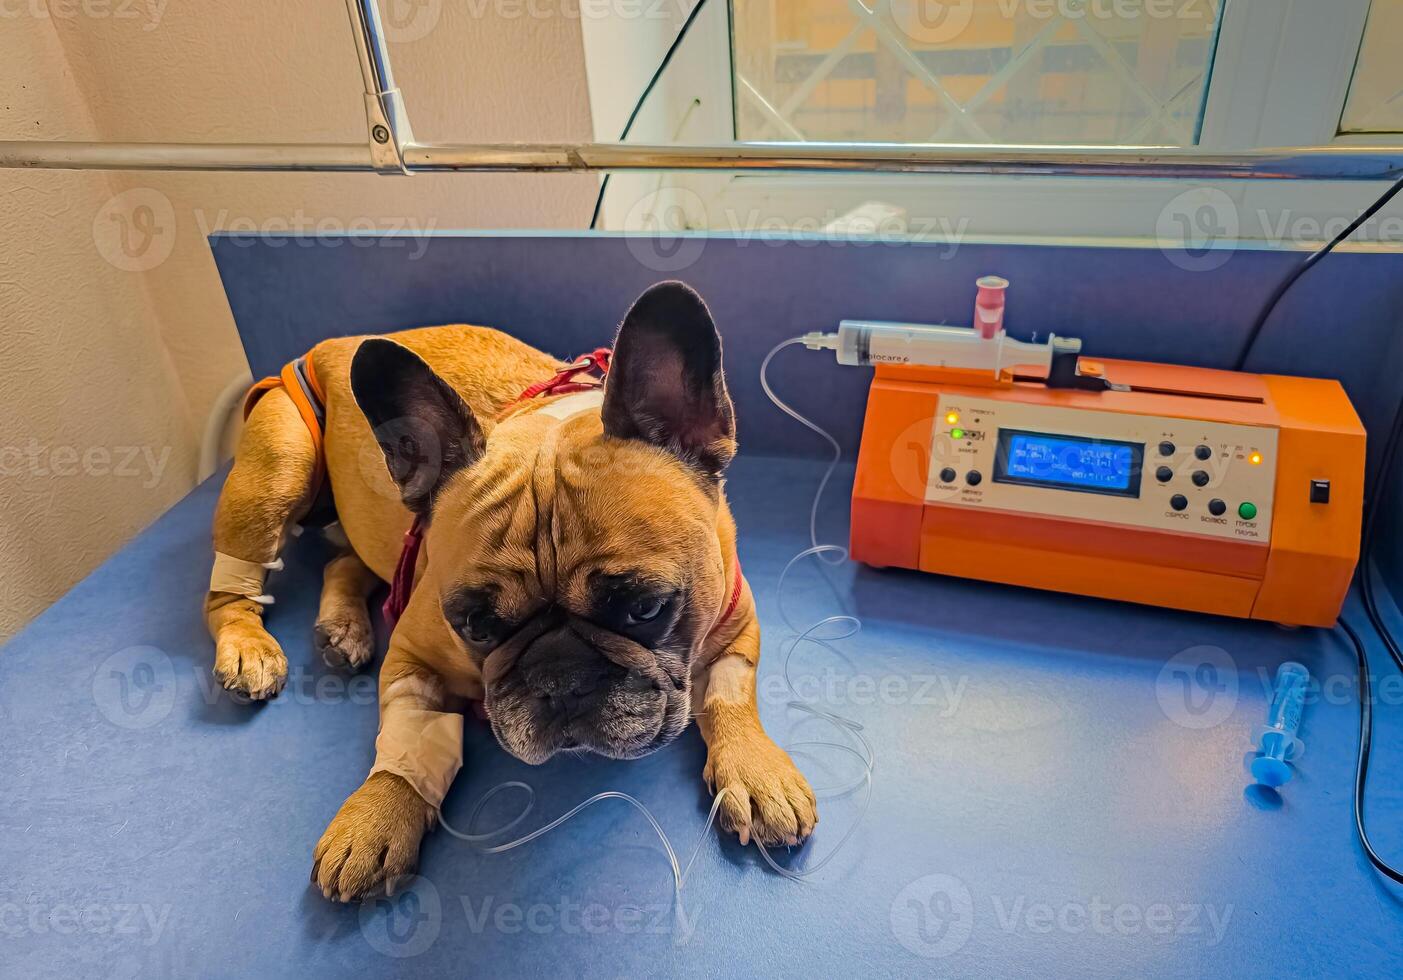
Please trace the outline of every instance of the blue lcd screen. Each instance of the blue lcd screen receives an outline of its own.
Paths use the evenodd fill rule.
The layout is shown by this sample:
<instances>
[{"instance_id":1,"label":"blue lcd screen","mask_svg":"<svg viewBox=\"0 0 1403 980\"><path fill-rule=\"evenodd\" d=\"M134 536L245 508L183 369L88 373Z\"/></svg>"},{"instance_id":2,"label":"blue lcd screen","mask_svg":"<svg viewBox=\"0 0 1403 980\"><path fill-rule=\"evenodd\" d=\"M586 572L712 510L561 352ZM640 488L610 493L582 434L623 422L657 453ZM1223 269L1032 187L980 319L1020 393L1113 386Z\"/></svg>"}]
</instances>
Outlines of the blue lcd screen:
<instances>
[{"instance_id":1,"label":"blue lcd screen","mask_svg":"<svg viewBox=\"0 0 1403 980\"><path fill-rule=\"evenodd\" d=\"M1138 497L1144 444L1061 436L1001 429L994 481L1108 494Z\"/></svg>"}]
</instances>

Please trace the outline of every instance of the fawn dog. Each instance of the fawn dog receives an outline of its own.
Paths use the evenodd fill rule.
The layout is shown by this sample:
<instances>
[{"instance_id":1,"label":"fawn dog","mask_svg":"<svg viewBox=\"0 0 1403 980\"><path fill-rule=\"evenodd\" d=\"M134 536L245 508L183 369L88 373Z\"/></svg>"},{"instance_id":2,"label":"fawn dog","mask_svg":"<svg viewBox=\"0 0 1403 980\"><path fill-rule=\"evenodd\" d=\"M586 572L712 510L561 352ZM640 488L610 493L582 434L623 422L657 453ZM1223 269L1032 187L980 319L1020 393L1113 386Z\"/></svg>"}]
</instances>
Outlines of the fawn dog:
<instances>
[{"instance_id":1,"label":"fawn dog","mask_svg":"<svg viewBox=\"0 0 1403 980\"><path fill-rule=\"evenodd\" d=\"M217 505L213 533L217 562L204 609L216 648L214 672L225 688L257 700L277 695L287 677L287 658L264 626L263 569L273 565L288 533L328 485L349 546L327 565L314 635L327 662L357 668L373 659L373 635L366 601L380 580L393 581L407 600L379 674L380 728L372 773L341 807L315 848L312 880L328 898L346 901L389 890L416 868L419 846L461 764L463 712L478 700L501 746L533 765L560 751L590 751L618 759L643 756L670 742L696 717L708 750L703 776L715 791L727 790L719 820L744 843L794 844L809 836L818 818L813 792L788 755L765 734L757 713L755 672L761 643L753 598L740 570L722 476L736 449L734 413L723 373L721 340L706 305L690 287L670 281L646 290L624 317L602 387L579 381L569 365L490 328L456 325L407 330L388 337L347 337L318 344L298 372L256 386L234 464ZM417 556L406 548L406 530L423 545Z\"/></svg>"}]
</instances>

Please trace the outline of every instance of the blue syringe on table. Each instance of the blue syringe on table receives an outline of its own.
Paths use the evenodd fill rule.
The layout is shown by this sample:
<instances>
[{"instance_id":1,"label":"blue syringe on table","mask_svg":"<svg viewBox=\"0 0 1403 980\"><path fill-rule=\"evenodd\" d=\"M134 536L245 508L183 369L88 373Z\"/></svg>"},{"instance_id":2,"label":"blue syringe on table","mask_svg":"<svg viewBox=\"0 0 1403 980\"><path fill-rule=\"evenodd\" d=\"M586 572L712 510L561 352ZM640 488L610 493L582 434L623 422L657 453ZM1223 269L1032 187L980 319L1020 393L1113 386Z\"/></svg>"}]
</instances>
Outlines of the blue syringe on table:
<instances>
[{"instance_id":1,"label":"blue syringe on table","mask_svg":"<svg viewBox=\"0 0 1403 980\"><path fill-rule=\"evenodd\" d=\"M1289 781L1293 774L1292 764L1304 753L1304 744L1297 735L1303 712L1304 699L1310 678L1308 669L1298 662L1285 662L1277 670L1272 702L1268 713L1266 725L1259 729L1256 736L1260 754L1250 762L1252 775L1261 784L1272 787L1278 787Z\"/></svg>"}]
</instances>

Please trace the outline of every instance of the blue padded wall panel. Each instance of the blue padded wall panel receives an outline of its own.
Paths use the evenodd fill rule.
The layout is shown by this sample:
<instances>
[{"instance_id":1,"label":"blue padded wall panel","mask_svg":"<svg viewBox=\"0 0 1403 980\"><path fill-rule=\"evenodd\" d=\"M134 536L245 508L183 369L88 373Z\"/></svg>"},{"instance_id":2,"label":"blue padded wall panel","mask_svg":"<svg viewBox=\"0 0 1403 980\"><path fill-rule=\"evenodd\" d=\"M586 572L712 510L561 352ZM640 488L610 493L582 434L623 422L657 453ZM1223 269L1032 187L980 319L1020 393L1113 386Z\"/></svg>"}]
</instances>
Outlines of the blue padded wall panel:
<instances>
[{"instance_id":1,"label":"blue padded wall panel","mask_svg":"<svg viewBox=\"0 0 1403 980\"><path fill-rule=\"evenodd\" d=\"M1089 355L1228 367L1261 303L1301 254L1239 249L1210 271L1187 271L1158 248L1106 248L964 243L960 245L706 236L671 242L617 235L447 233L424 238L349 238L303 239L214 236L211 243L254 373L269 374L325 337L463 321L497 326L562 357L609 342L631 299L658 279L682 278L705 296L725 337L730 387L737 404L743 450L783 454L810 453L818 440L751 423L757 413L773 412L757 383L758 362L777 341L810 331L832 329L843 317L969 324L977 277L995 272L1011 279L1007 324L1014 336L1054 333L1082 337ZM1403 254L1340 253L1318 266L1284 302L1249 366L1255 370L1341 378L1371 429L1378 427L1393 405L1380 352L1397 330L1403 305ZM857 444L869 372L832 369L830 356L795 352L776 358L773 378L853 453Z\"/></svg>"}]
</instances>

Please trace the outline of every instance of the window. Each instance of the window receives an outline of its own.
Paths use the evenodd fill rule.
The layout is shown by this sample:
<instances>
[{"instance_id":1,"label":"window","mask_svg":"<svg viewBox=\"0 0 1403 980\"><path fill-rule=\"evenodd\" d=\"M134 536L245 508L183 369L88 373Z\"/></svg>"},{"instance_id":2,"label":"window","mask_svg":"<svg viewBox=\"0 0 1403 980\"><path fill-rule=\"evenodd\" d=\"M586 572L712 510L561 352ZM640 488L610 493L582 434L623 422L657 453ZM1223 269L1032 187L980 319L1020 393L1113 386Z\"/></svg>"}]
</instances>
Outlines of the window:
<instances>
[{"instance_id":1,"label":"window","mask_svg":"<svg viewBox=\"0 0 1403 980\"><path fill-rule=\"evenodd\" d=\"M734 0L734 58L738 137L743 140L888 141L892 142L1193 144L1197 141L1222 0L866 0Z\"/></svg>"},{"instance_id":2,"label":"window","mask_svg":"<svg viewBox=\"0 0 1403 980\"><path fill-rule=\"evenodd\" d=\"M1403 60L1392 49L1403 32L1402 0L770 0L708 0L630 138L642 142L794 141L1169 145L1228 151L1267 146L1403 144ZM1294 249L1314 248L1382 191L1375 183L1032 177L721 173L617 175L608 188L602 228L708 230L726 233L857 228L873 214L887 234L949 242L992 240L1178 245L1182 229L1193 227L1189 242L1241 240ZM661 58L694 0L681 0L674 22L648 36L633 19L593 28L642 40L632 50L649 71ZM1403 196L1348 247L1399 248ZM608 119L598 138L612 140L641 83L627 83L615 100L596 100L596 120ZM628 70L606 44L593 44L587 29L585 50L597 53L591 86Z\"/></svg>"},{"instance_id":3,"label":"window","mask_svg":"<svg viewBox=\"0 0 1403 980\"><path fill-rule=\"evenodd\" d=\"M1340 128L1343 133L1403 133L1403 60L1398 56L1397 43L1403 36L1403 0L1374 0L1371 6L1363 42Z\"/></svg>"}]
</instances>

